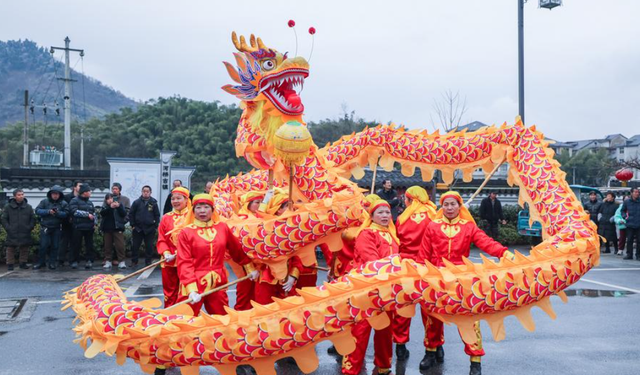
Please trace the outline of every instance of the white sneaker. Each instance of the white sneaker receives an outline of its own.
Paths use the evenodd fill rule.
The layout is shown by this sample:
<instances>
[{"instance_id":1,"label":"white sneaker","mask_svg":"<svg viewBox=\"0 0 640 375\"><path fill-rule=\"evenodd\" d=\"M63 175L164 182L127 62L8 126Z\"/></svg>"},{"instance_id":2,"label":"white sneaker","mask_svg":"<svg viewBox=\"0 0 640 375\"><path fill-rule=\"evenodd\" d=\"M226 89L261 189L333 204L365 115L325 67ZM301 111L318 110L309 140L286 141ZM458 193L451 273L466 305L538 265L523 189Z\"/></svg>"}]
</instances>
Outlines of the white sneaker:
<instances>
[{"instance_id":1,"label":"white sneaker","mask_svg":"<svg viewBox=\"0 0 640 375\"><path fill-rule=\"evenodd\" d=\"M121 269L126 269L127 267L125 261L121 261L118 265L118 268Z\"/></svg>"},{"instance_id":2,"label":"white sneaker","mask_svg":"<svg viewBox=\"0 0 640 375\"><path fill-rule=\"evenodd\" d=\"M623 250L619 250L617 253L617 255L622 255L623 254Z\"/></svg>"},{"instance_id":3,"label":"white sneaker","mask_svg":"<svg viewBox=\"0 0 640 375\"><path fill-rule=\"evenodd\" d=\"M112 267L112 265L110 261L105 261L104 266L103 264L103 269L106 270L110 270Z\"/></svg>"}]
</instances>

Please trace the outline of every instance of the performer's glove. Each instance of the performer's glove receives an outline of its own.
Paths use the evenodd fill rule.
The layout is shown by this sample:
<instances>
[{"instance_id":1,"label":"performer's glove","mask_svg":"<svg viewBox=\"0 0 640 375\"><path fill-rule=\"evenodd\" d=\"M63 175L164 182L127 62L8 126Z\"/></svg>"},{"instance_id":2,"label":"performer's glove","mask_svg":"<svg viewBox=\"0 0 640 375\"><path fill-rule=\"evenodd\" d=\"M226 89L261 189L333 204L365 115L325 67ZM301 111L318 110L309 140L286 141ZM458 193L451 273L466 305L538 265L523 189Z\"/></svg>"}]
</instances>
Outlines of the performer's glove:
<instances>
[{"instance_id":1,"label":"performer's glove","mask_svg":"<svg viewBox=\"0 0 640 375\"><path fill-rule=\"evenodd\" d=\"M196 292L191 292L189 295L189 297L192 301L192 303L197 303L201 301L202 297L201 295Z\"/></svg>"},{"instance_id":2,"label":"performer's glove","mask_svg":"<svg viewBox=\"0 0 640 375\"><path fill-rule=\"evenodd\" d=\"M171 254L170 252L166 252L163 254L165 259L166 263L169 263L174 261L176 257L176 254Z\"/></svg>"},{"instance_id":3,"label":"performer's glove","mask_svg":"<svg viewBox=\"0 0 640 375\"><path fill-rule=\"evenodd\" d=\"M515 254L512 252L508 250L507 250L503 253L502 257L510 260L514 260L515 258Z\"/></svg>"},{"instance_id":4,"label":"performer's glove","mask_svg":"<svg viewBox=\"0 0 640 375\"><path fill-rule=\"evenodd\" d=\"M289 275L286 281L283 285L283 289L286 293L290 292L293 288L297 280L296 278L290 275Z\"/></svg>"},{"instance_id":5,"label":"performer's glove","mask_svg":"<svg viewBox=\"0 0 640 375\"><path fill-rule=\"evenodd\" d=\"M264 197L263 202L268 203L270 201L274 194L274 190L272 189L266 192Z\"/></svg>"},{"instance_id":6,"label":"performer's glove","mask_svg":"<svg viewBox=\"0 0 640 375\"><path fill-rule=\"evenodd\" d=\"M254 281L258 279L259 274L258 270L252 270L248 275L250 279L250 280Z\"/></svg>"}]
</instances>

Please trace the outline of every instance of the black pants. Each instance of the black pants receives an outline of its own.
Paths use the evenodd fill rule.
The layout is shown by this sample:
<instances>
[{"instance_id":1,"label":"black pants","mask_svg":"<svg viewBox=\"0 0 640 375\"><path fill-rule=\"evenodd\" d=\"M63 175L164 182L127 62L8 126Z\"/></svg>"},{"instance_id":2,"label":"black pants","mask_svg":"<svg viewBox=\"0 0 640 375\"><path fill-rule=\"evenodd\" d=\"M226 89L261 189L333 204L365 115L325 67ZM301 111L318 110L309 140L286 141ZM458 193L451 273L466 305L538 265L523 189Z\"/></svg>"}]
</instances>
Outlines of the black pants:
<instances>
[{"instance_id":1,"label":"black pants","mask_svg":"<svg viewBox=\"0 0 640 375\"><path fill-rule=\"evenodd\" d=\"M71 262L79 262L80 258L80 253L82 246L82 240L84 239L85 248L86 250L85 259L92 262L95 260L95 256L93 240L94 230L84 230L74 229L73 234L73 243L72 250L73 252Z\"/></svg>"},{"instance_id":2,"label":"black pants","mask_svg":"<svg viewBox=\"0 0 640 375\"><path fill-rule=\"evenodd\" d=\"M640 260L640 228L634 228L626 227L627 243L627 257L633 257L633 244L635 238L636 246L636 258Z\"/></svg>"},{"instance_id":3,"label":"black pants","mask_svg":"<svg viewBox=\"0 0 640 375\"><path fill-rule=\"evenodd\" d=\"M40 236L40 244L38 260L39 265L44 266L47 264L47 254L48 256L48 264L55 265L58 258L58 248L60 240L60 234L61 232L59 228L53 228L41 227Z\"/></svg>"},{"instance_id":4,"label":"black pants","mask_svg":"<svg viewBox=\"0 0 640 375\"><path fill-rule=\"evenodd\" d=\"M498 240L499 232L499 223L497 222L493 222L486 220L485 223L485 233L492 238L497 241Z\"/></svg>"},{"instance_id":5,"label":"black pants","mask_svg":"<svg viewBox=\"0 0 640 375\"><path fill-rule=\"evenodd\" d=\"M59 245L58 252L58 262L62 263L68 258L72 258L73 240L73 227L70 225L63 225L62 228Z\"/></svg>"},{"instance_id":6,"label":"black pants","mask_svg":"<svg viewBox=\"0 0 640 375\"><path fill-rule=\"evenodd\" d=\"M145 260L148 264L150 262L154 254L155 248L155 231L147 233L143 232L139 232L134 230L132 234L133 245L132 246L132 262L137 264L139 257L139 249L143 240L144 240L145 244Z\"/></svg>"}]
</instances>

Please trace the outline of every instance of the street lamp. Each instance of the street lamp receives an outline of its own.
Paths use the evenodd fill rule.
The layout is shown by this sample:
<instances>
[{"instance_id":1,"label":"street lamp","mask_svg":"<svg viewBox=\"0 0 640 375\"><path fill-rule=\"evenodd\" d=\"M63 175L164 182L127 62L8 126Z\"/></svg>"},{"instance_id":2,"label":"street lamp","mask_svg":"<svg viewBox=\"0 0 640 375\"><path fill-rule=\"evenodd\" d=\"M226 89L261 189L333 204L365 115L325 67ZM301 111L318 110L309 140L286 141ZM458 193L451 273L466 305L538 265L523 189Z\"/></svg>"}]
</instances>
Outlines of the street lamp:
<instances>
[{"instance_id":1,"label":"street lamp","mask_svg":"<svg viewBox=\"0 0 640 375\"><path fill-rule=\"evenodd\" d=\"M548 9L550 10L558 6L561 6L562 4L562 0L539 0L539 7Z\"/></svg>"},{"instance_id":2,"label":"street lamp","mask_svg":"<svg viewBox=\"0 0 640 375\"><path fill-rule=\"evenodd\" d=\"M519 115L523 124L525 124L524 95L524 3L528 0L518 0L518 41L519 47L518 51L519 83ZM539 0L539 7L548 9L550 10L558 6L562 5L562 0Z\"/></svg>"}]
</instances>

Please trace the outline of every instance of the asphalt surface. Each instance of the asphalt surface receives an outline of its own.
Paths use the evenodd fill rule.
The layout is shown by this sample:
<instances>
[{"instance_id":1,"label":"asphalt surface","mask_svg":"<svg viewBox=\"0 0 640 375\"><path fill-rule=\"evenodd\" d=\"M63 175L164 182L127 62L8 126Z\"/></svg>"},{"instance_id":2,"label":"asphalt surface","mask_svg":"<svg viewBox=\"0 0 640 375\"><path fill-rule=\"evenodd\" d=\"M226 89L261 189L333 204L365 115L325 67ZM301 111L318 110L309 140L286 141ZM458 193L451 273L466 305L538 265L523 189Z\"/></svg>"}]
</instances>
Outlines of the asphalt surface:
<instances>
[{"instance_id":1,"label":"asphalt surface","mask_svg":"<svg viewBox=\"0 0 640 375\"><path fill-rule=\"evenodd\" d=\"M604 254L600 266L568 290L569 304L564 304L556 296L551 300L558 319L552 320L539 309L533 309L532 314L536 324L535 332L527 332L513 316L505 320L506 340L494 343L487 325L483 322L485 356L482 365L484 374L579 374L634 375L640 373L640 345L640 260L623 261L621 257ZM86 359L81 348L73 343L73 311L60 311L61 293L78 285L89 276L103 271L98 267L91 271L63 269L52 271L18 270L8 273L4 264L0 270L0 374L143 374L140 369L131 359L123 366L117 366L115 359L102 354L93 359ZM430 375L468 374L470 361L463 351L463 345L455 327L445 327L445 363L424 373ZM394 362L394 373L400 375L419 374L419 363L425 353L422 343L424 333L420 318L415 318L411 326L410 358L403 363ZM125 282L125 293L138 300L161 295L160 269L156 269L146 277ZM340 374L340 360L326 353L330 344L327 340L316 346L320 364L316 374ZM2 322L3 302L19 299L20 308L15 319ZM302 374L294 364L281 361L275 366L278 374ZM377 372L373 365L373 349L371 340L363 373L372 374ZM201 368L201 374L216 374L214 368ZM235 302L235 290L229 292L231 305ZM477 252L472 252L472 260L478 261ZM178 370L172 369L168 374L179 374ZM320 272L319 280L326 274Z\"/></svg>"}]
</instances>

